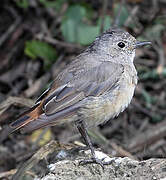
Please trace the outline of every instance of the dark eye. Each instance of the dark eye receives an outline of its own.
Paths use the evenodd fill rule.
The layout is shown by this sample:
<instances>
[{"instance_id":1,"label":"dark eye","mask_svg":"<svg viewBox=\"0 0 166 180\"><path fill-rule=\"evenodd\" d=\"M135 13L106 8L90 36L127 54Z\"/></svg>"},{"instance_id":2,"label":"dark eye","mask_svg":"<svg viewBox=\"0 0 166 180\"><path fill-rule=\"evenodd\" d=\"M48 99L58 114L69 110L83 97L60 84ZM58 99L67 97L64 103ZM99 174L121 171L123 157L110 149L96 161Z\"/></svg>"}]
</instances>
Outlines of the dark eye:
<instances>
[{"instance_id":1,"label":"dark eye","mask_svg":"<svg viewBox=\"0 0 166 180\"><path fill-rule=\"evenodd\" d=\"M124 46L126 45L122 42L119 42L118 45L120 48L126 47Z\"/></svg>"}]
</instances>

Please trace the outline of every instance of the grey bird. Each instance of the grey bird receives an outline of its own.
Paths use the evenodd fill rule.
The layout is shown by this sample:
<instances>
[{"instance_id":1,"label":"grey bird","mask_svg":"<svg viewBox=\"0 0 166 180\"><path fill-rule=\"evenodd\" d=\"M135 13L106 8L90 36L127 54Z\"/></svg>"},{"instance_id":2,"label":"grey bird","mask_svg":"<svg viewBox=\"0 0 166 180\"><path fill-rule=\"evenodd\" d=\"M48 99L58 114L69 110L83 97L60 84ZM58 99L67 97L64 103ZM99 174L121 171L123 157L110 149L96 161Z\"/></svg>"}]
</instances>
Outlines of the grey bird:
<instances>
[{"instance_id":1,"label":"grey bird","mask_svg":"<svg viewBox=\"0 0 166 180\"><path fill-rule=\"evenodd\" d=\"M84 161L86 162L95 162L103 165L104 163L95 156L94 150L87 132L87 128L99 125L106 122L110 119L116 116L128 106L132 99L137 81L137 72L133 63L135 55L135 49L138 47L151 44L150 42L140 42L127 32L121 29L115 28L111 28L95 39L95 40L88 48L74 59L55 79L51 85L38 99L35 104L31 109L24 113L14 122L9 125L12 132L21 128L23 132L27 132L48 126L53 126L57 124L61 124L67 122L74 122L82 136L91 150L92 155L92 159Z\"/></svg>"}]
</instances>

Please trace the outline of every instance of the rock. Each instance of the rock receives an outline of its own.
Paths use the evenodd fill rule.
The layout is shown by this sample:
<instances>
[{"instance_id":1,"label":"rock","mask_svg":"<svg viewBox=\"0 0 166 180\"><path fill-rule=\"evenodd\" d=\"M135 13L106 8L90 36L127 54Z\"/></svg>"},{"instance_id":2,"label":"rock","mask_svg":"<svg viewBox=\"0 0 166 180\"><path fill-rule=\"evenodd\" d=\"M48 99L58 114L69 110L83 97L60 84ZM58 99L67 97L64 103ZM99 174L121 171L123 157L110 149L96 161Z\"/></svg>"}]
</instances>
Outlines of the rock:
<instances>
[{"instance_id":1,"label":"rock","mask_svg":"<svg viewBox=\"0 0 166 180\"><path fill-rule=\"evenodd\" d=\"M112 179L119 180L145 180L157 180L159 179L166 180L166 160L164 159L151 159L144 161L138 161L130 159L127 157L122 158L120 157L114 158L110 158L111 162L111 164L109 165L105 165L104 170L100 165L96 164L93 164L79 165L79 163L82 158L82 156L78 156L75 160L62 160L48 165L48 172L44 177L35 179L36 180L108 180ZM86 150L83 154L87 154Z\"/></svg>"},{"instance_id":2,"label":"rock","mask_svg":"<svg viewBox=\"0 0 166 180\"><path fill-rule=\"evenodd\" d=\"M21 179L31 180L32 176L27 177L28 175L33 174L33 180L94 180L153 180L166 180L166 159L151 159L143 161L139 161L131 159L127 157L122 157L124 158L118 157L110 158L109 155L103 153L103 152L96 150L95 153L98 159L102 159L106 162L110 162L110 164L104 166L104 170L99 164L88 164L80 165L81 160L89 159L91 156L90 150L81 150L77 147L69 145L63 145L58 143L54 141L52 141L46 145L38 150L32 157L19 168L17 172L12 178L12 180L16 180Z\"/></svg>"}]
</instances>

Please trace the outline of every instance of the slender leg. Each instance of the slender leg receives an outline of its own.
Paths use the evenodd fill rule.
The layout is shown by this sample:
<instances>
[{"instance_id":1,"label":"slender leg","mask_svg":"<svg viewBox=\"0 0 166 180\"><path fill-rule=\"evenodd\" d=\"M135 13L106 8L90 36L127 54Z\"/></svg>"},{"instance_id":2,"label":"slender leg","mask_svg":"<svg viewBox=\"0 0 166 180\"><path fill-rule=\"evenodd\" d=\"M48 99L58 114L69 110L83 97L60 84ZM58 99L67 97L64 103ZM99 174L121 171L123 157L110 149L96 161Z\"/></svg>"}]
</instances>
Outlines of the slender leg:
<instances>
[{"instance_id":1,"label":"slender leg","mask_svg":"<svg viewBox=\"0 0 166 180\"><path fill-rule=\"evenodd\" d=\"M84 121L82 119L81 121L77 121L76 124L78 129L80 133L84 139L86 143L89 147L91 151L92 157L91 159L87 160L85 160L81 161L81 164L94 163L100 164L104 169L104 165L107 164L101 161L103 160L98 159L95 155L95 151L90 139L88 135L86 125Z\"/></svg>"},{"instance_id":2,"label":"slender leg","mask_svg":"<svg viewBox=\"0 0 166 180\"><path fill-rule=\"evenodd\" d=\"M81 121L77 122L77 127L80 133L84 139L85 143L89 146L90 150L91 150L92 156L95 156L95 153L94 148L92 144L89 136L87 130L86 126L84 121Z\"/></svg>"}]
</instances>

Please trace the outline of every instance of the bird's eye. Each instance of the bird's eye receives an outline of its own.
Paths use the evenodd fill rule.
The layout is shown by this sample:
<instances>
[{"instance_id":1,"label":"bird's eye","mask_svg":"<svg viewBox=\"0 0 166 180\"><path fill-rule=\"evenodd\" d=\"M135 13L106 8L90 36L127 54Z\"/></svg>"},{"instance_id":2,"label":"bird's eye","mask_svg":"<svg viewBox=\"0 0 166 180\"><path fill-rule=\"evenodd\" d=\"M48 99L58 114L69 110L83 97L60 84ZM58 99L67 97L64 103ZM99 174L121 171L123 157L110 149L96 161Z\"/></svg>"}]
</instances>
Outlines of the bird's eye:
<instances>
[{"instance_id":1,"label":"bird's eye","mask_svg":"<svg viewBox=\"0 0 166 180\"><path fill-rule=\"evenodd\" d=\"M126 45L122 42L119 42L118 45L120 48L124 48L125 46Z\"/></svg>"}]
</instances>

